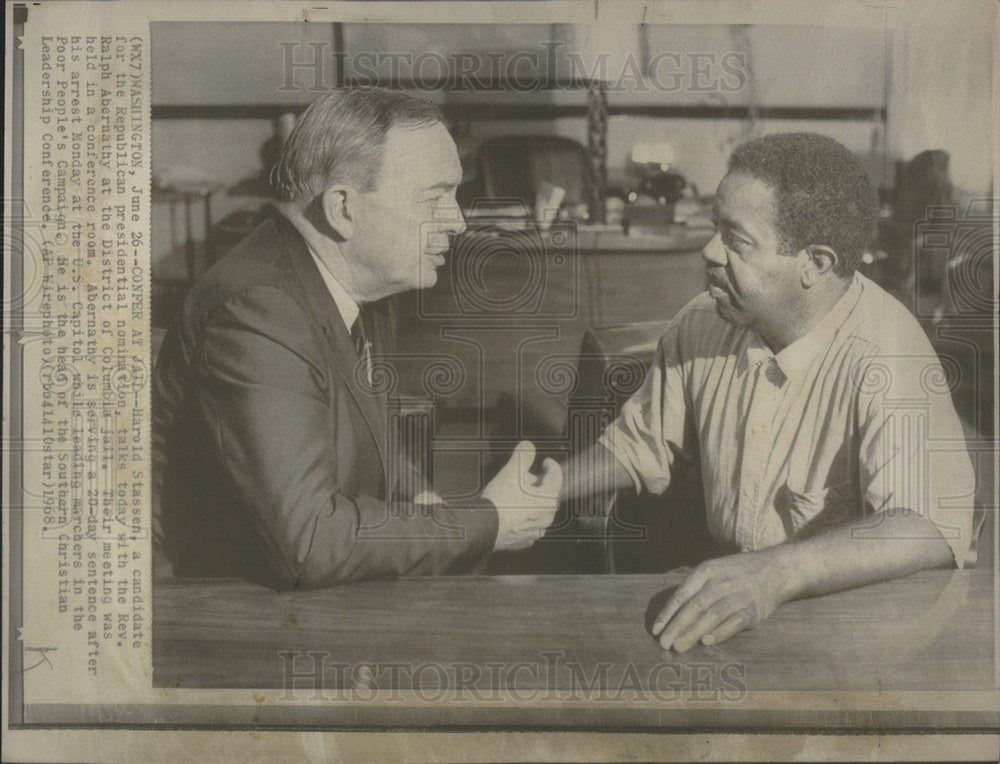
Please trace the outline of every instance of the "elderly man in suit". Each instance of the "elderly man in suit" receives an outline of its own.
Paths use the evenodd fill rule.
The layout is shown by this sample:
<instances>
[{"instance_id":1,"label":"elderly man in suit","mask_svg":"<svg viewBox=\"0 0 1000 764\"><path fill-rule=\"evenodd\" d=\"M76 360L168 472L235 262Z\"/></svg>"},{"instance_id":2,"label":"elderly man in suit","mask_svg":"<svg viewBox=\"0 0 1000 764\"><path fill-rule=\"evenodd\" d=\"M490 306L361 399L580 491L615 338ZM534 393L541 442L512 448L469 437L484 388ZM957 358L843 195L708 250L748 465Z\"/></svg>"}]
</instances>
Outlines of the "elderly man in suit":
<instances>
[{"instance_id":1,"label":"elderly man in suit","mask_svg":"<svg viewBox=\"0 0 1000 764\"><path fill-rule=\"evenodd\" d=\"M856 270L873 232L877 213L877 194L863 167L844 146L817 134L793 133L763 137L735 149L713 203L716 232L703 251L710 290L691 301L668 325L644 383L593 448L567 464L566 497L579 497L607 487L662 493L676 468L685 461L700 465L709 529L714 539L735 553L700 564L673 594L653 623L652 632L664 648L684 651L699 643L713 645L763 620L786 600L866 584L928 567L966 564L974 541L972 504L976 481L941 363L920 327L908 310Z\"/></svg>"},{"instance_id":2,"label":"elderly man in suit","mask_svg":"<svg viewBox=\"0 0 1000 764\"><path fill-rule=\"evenodd\" d=\"M176 576L236 576L280 588L326 586L373 577L476 571L493 551L529 547L554 518L561 481L560 467L548 459L539 478L529 473L535 450L525 442L478 499L457 505L442 501L387 440L386 400L371 383L371 352L387 353L391 339L385 315L371 306L391 294L434 285L453 236L466 227L454 196L462 174L456 148L435 106L401 93L369 88L324 94L305 111L284 146L276 178L286 200L280 219L267 221L205 274L188 295L161 349L154 381L154 430L159 501L155 546Z\"/></svg>"}]
</instances>

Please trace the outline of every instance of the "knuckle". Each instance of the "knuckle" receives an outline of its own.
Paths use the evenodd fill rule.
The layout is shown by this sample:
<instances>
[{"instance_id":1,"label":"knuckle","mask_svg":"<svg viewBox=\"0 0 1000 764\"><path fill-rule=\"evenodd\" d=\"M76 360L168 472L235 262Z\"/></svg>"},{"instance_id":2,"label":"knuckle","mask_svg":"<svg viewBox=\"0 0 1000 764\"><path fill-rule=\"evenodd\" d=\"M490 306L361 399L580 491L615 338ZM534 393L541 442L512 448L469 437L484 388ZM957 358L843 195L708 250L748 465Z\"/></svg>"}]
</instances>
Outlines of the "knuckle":
<instances>
[{"instance_id":1,"label":"knuckle","mask_svg":"<svg viewBox=\"0 0 1000 764\"><path fill-rule=\"evenodd\" d=\"M732 634L746 628L756 622L752 612L748 609L744 608L735 613L730 622L729 630Z\"/></svg>"},{"instance_id":2,"label":"knuckle","mask_svg":"<svg viewBox=\"0 0 1000 764\"><path fill-rule=\"evenodd\" d=\"M717 571L721 564L715 559L711 559L703 562L698 565L695 572L704 576L708 576Z\"/></svg>"},{"instance_id":3,"label":"knuckle","mask_svg":"<svg viewBox=\"0 0 1000 764\"><path fill-rule=\"evenodd\" d=\"M705 581L708 577L708 572L703 562L689 575L685 583L688 585L699 585Z\"/></svg>"},{"instance_id":4,"label":"knuckle","mask_svg":"<svg viewBox=\"0 0 1000 764\"><path fill-rule=\"evenodd\" d=\"M715 602L705 608L705 615L710 619L716 621L720 621L728 615L728 609L721 602Z\"/></svg>"},{"instance_id":5,"label":"knuckle","mask_svg":"<svg viewBox=\"0 0 1000 764\"><path fill-rule=\"evenodd\" d=\"M708 598L701 594L697 594L689 599L689 605L695 612L706 612L712 607L712 603Z\"/></svg>"},{"instance_id":6,"label":"knuckle","mask_svg":"<svg viewBox=\"0 0 1000 764\"><path fill-rule=\"evenodd\" d=\"M676 591L675 597L680 598L690 598L697 595L704 583L694 574L693 574L681 584Z\"/></svg>"},{"instance_id":7,"label":"knuckle","mask_svg":"<svg viewBox=\"0 0 1000 764\"><path fill-rule=\"evenodd\" d=\"M735 615L727 624L724 630L727 634L732 634L746 627L748 623L748 620L744 612L740 612Z\"/></svg>"}]
</instances>

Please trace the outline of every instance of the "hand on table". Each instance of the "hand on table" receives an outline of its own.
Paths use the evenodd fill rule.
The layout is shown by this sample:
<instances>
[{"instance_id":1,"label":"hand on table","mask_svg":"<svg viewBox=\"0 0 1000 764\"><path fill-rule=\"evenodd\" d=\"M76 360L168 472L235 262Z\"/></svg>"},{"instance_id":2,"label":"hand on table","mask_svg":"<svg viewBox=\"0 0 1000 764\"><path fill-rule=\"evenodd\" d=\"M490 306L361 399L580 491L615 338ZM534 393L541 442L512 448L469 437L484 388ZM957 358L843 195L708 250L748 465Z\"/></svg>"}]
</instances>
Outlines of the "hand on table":
<instances>
[{"instance_id":1,"label":"hand on table","mask_svg":"<svg viewBox=\"0 0 1000 764\"><path fill-rule=\"evenodd\" d=\"M677 589L654 621L652 633L663 648L683 653L699 641L706 645L715 644L763 621L781 604L790 598L787 592L787 574L774 561L768 550L733 555L707 561L698 566Z\"/></svg>"},{"instance_id":2,"label":"hand on table","mask_svg":"<svg viewBox=\"0 0 1000 764\"><path fill-rule=\"evenodd\" d=\"M529 471L535 459L535 446L527 441L522 441L515 449L509 461L483 491L481 496L494 504L498 511L499 519L498 536L494 547L495 551L522 549L530 546L542 536L553 520L558 506L558 499L562 485L562 472L559 464L552 459L545 459L541 476L536 477Z\"/></svg>"}]
</instances>

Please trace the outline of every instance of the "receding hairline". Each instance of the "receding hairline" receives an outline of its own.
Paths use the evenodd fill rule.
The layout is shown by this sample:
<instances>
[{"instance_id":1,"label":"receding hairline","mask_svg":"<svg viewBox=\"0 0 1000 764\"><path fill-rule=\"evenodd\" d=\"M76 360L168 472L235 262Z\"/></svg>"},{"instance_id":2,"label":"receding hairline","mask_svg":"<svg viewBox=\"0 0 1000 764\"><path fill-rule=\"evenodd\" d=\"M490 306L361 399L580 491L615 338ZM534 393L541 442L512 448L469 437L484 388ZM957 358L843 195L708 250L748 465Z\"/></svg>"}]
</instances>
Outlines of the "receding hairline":
<instances>
[{"instance_id":1,"label":"receding hairline","mask_svg":"<svg viewBox=\"0 0 1000 764\"><path fill-rule=\"evenodd\" d=\"M447 129L444 115L436 104L410 95L381 88L339 91L322 96L309 105L297 122L283 150L275 172L276 185L284 196L294 202L307 202L321 192L320 185L327 186L341 182L351 183L367 191L376 188L381 177L386 143L391 132L431 128L438 124ZM328 146L317 154L310 146ZM344 125L352 126L353 130L341 132ZM340 126L331 118L344 120ZM334 146L339 146L336 153L331 153Z\"/></svg>"},{"instance_id":2,"label":"receding hairline","mask_svg":"<svg viewBox=\"0 0 1000 764\"><path fill-rule=\"evenodd\" d=\"M419 191L427 191L437 189L452 189L460 185L462 177L462 167L455 144L447 125L442 119L418 122L403 122L392 125L386 132L384 138L379 147L379 157L378 166L373 178L373 190L379 189L383 179L383 173L389 142L395 136L402 141L401 133L414 133L424 131L431 131L440 126L440 135L446 138L453 152L455 174L447 178L443 178L426 186L422 186ZM398 151L405 156L409 149L409 144L397 142Z\"/></svg>"}]
</instances>

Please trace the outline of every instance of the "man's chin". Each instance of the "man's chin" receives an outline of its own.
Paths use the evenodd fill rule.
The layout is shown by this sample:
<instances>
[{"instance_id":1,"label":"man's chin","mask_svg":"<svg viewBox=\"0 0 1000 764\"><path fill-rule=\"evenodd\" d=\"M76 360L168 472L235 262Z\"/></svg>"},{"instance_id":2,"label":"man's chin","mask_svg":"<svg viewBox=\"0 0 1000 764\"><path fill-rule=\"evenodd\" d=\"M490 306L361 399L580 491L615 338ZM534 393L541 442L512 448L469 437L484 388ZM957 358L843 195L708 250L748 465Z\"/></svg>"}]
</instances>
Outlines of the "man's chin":
<instances>
[{"instance_id":1,"label":"man's chin","mask_svg":"<svg viewBox=\"0 0 1000 764\"><path fill-rule=\"evenodd\" d=\"M429 265L425 267L421 273L420 278L420 282L417 288L420 289L424 289L432 287L437 283L438 279L437 269Z\"/></svg>"}]
</instances>

